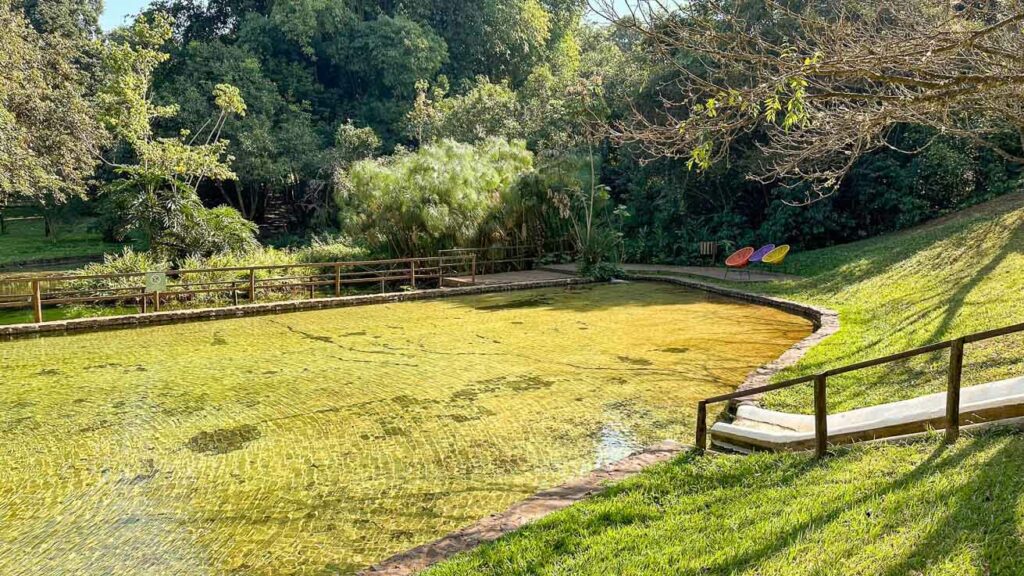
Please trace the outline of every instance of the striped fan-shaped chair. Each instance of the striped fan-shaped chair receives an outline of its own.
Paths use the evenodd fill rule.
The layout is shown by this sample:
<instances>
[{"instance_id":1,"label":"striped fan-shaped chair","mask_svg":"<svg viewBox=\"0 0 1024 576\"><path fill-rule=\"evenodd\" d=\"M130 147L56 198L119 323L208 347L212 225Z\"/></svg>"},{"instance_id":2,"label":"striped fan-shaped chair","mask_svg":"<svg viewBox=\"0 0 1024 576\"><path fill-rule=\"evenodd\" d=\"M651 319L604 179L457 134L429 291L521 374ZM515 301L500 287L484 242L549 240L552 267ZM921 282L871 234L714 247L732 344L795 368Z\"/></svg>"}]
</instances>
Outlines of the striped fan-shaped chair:
<instances>
[{"instance_id":1,"label":"striped fan-shaped chair","mask_svg":"<svg viewBox=\"0 0 1024 576\"><path fill-rule=\"evenodd\" d=\"M746 269L750 262L750 258L754 255L755 251L754 247L746 247L737 251L727 258L725 263L727 268L724 278L728 278L729 271Z\"/></svg>"}]
</instances>

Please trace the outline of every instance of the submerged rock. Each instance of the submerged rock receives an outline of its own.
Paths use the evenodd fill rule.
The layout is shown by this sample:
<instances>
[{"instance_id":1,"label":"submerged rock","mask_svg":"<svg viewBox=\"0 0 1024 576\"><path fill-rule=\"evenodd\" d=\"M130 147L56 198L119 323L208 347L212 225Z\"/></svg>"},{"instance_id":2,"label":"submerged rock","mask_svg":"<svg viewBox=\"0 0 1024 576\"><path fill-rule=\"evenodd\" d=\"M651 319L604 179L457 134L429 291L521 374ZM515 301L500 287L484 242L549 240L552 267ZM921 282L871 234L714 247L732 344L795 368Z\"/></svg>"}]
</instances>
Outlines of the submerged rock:
<instances>
[{"instance_id":1,"label":"submerged rock","mask_svg":"<svg viewBox=\"0 0 1024 576\"><path fill-rule=\"evenodd\" d=\"M192 437L186 445L192 452L216 455L229 453L241 449L247 444L261 437L261 431L255 426L249 424L241 426L201 432Z\"/></svg>"}]
</instances>

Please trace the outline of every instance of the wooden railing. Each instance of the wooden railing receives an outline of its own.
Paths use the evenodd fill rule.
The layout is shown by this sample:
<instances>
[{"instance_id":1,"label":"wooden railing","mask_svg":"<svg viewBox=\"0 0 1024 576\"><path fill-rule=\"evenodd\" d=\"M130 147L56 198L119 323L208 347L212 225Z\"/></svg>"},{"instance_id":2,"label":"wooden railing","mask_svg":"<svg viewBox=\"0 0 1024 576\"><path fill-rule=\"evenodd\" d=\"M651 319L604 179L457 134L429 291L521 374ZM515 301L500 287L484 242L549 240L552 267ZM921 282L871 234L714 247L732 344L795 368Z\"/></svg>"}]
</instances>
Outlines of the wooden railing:
<instances>
[{"instance_id":1,"label":"wooden railing","mask_svg":"<svg viewBox=\"0 0 1024 576\"><path fill-rule=\"evenodd\" d=\"M456 276L467 276L471 284L476 282L477 258L476 253L452 254L430 257L379 260L312 263L197 269L187 269L155 272L166 278L167 286L157 290L147 290L146 279L152 272L86 275L60 274L21 276L0 280L0 309L32 309L34 323L43 323L46 306L84 304L94 305L126 303L137 306L142 313L159 310L169 302L187 302L198 297L227 297L236 306L242 298L251 304L268 295L285 296L300 294L312 298L319 294L340 297L344 287L380 285L382 293L389 285L402 284L414 289L426 285L445 286L446 279Z\"/></svg>"},{"instance_id":2,"label":"wooden railing","mask_svg":"<svg viewBox=\"0 0 1024 576\"><path fill-rule=\"evenodd\" d=\"M813 400L815 431L815 451L818 458L823 457L827 453L828 441L827 382L830 377L878 366L946 349L950 350L947 380L945 423L945 439L947 443L955 442L959 436L960 422L960 397L965 345L1024 331L1024 323L976 333L955 339L925 346L895 354L831 369L820 373L707 398L698 403L695 447L702 452L707 449L707 405L761 394L813 382L814 392Z\"/></svg>"}]
</instances>

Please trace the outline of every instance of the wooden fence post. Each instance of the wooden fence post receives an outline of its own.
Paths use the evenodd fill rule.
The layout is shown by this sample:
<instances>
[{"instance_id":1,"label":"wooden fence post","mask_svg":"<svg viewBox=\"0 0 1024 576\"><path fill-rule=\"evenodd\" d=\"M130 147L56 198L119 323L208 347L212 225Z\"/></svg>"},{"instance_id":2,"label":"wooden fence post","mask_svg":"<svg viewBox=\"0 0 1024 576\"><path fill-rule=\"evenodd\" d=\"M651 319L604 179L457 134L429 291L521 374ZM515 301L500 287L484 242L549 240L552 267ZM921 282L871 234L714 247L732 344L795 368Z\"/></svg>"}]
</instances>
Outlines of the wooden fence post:
<instances>
[{"instance_id":1,"label":"wooden fence post","mask_svg":"<svg viewBox=\"0 0 1024 576\"><path fill-rule=\"evenodd\" d=\"M959 437L960 421L960 401L965 339L961 338L952 342L947 387L946 425L945 443L950 444L955 443Z\"/></svg>"},{"instance_id":2,"label":"wooden fence post","mask_svg":"<svg viewBox=\"0 0 1024 576\"><path fill-rule=\"evenodd\" d=\"M475 252L472 255L471 282L474 286L476 284L477 266L477 256Z\"/></svg>"},{"instance_id":3,"label":"wooden fence post","mask_svg":"<svg viewBox=\"0 0 1024 576\"><path fill-rule=\"evenodd\" d=\"M155 291L153 296L154 300L154 311L159 312L161 308L161 294L159 291Z\"/></svg>"},{"instance_id":4,"label":"wooden fence post","mask_svg":"<svg viewBox=\"0 0 1024 576\"><path fill-rule=\"evenodd\" d=\"M444 260L443 256L439 256L438 259L439 281L439 288L444 288Z\"/></svg>"},{"instance_id":5,"label":"wooden fence post","mask_svg":"<svg viewBox=\"0 0 1024 576\"><path fill-rule=\"evenodd\" d=\"M141 310L142 314L146 314L148 311L148 295L146 292L145 288L143 288L140 299L141 299Z\"/></svg>"},{"instance_id":6,"label":"wooden fence post","mask_svg":"<svg viewBox=\"0 0 1024 576\"><path fill-rule=\"evenodd\" d=\"M334 287L335 297L341 297L341 268L340 264L335 264L334 271Z\"/></svg>"},{"instance_id":7,"label":"wooden fence post","mask_svg":"<svg viewBox=\"0 0 1024 576\"><path fill-rule=\"evenodd\" d=\"M410 277L411 285L412 289L416 290L416 259L412 259L410 262Z\"/></svg>"},{"instance_id":8,"label":"wooden fence post","mask_svg":"<svg viewBox=\"0 0 1024 576\"><path fill-rule=\"evenodd\" d=\"M820 374L815 377L814 384L814 406L816 457L821 459L827 454L828 440L827 408L826 397L826 388L827 378L825 374Z\"/></svg>"},{"instance_id":9,"label":"wooden fence post","mask_svg":"<svg viewBox=\"0 0 1024 576\"><path fill-rule=\"evenodd\" d=\"M249 299L251 303L255 303L257 300L256 290L256 286L255 269L251 268L249 272Z\"/></svg>"},{"instance_id":10,"label":"wooden fence post","mask_svg":"<svg viewBox=\"0 0 1024 576\"><path fill-rule=\"evenodd\" d=\"M707 412L706 403L702 401L698 403L695 446L697 450L702 453L706 450L707 444Z\"/></svg>"},{"instance_id":11,"label":"wooden fence post","mask_svg":"<svg viewBox=\"0 0 1024 576\"><path fill-rule=\"evenodd\" d=\"M33 303L34 319L35 323L42 323L43 321L42 302L40 280L32 280L33 294Z\"/></svg>"}]
</instances>

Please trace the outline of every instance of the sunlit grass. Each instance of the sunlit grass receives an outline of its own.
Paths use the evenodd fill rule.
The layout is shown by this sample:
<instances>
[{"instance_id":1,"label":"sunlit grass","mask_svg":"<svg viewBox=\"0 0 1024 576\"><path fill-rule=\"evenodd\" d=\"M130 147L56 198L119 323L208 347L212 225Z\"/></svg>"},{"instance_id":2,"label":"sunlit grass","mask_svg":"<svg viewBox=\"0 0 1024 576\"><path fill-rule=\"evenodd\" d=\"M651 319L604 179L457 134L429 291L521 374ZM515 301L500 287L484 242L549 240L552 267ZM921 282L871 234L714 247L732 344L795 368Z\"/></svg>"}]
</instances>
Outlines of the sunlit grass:
<instances>
[{"instance_id":1,"label":"sunlit grass","mask_svg":"<svg viewBox=\"0 0 1024 576\"><path fill-rule=\"evenodd\" d=\"M1024 563L1024 546L1020 538L1021 493L1024 489L1024 438L1017 434L991 433L962 439L955 447L943 448L937 437L901 446L880 446L846 449L824 462L816 462L808 455L779 455L684 457L649 470L584 503L551 516L501 540L427 572L428 576L450 576L466 574L537 575L673 574L769 576L804 575L968 576L1017 574Z\"/></svg>"},{"instance_id":2,"label":"sunlit grass","mask_svg":"<svg viewBox=\"0 0 1024 576\"><path fill-rule=\"evenodd\" d=\"M44 233L44 224L42 220L15 219L7 221L7 233L0 235L0 266L11 264L53 260L102 256L105 252L117 252L122 248L118 245L104 242L100 234L89 230L87 222L59 228L55 238L47 238Z\"/></svg>"}]
</instances>

